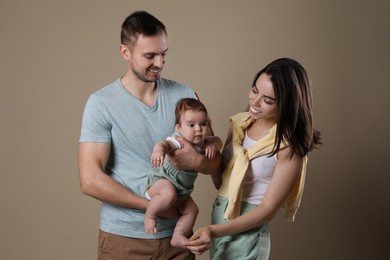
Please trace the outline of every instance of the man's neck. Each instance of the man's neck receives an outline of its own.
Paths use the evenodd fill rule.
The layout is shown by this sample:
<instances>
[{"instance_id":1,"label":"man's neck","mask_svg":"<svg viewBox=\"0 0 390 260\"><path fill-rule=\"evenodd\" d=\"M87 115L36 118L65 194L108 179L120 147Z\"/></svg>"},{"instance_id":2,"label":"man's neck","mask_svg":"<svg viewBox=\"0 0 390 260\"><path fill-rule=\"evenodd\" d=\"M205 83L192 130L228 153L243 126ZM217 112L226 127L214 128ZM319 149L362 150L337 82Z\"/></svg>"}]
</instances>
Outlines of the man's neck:
<instances>
[{"instance_id":1,"label":"man's neck","mask_svg":"<svg viewBox=\"0 0 390 260\"><path fill-rule=\"evenodd\" d=\"M121 78L121 82L123 86L127 89L127 91L142 102L149 106L153 105L155 101L156 97L156 83L154 82L145 82L137 78L133 75L126 74Z\"/></svg>"}]
</instances>

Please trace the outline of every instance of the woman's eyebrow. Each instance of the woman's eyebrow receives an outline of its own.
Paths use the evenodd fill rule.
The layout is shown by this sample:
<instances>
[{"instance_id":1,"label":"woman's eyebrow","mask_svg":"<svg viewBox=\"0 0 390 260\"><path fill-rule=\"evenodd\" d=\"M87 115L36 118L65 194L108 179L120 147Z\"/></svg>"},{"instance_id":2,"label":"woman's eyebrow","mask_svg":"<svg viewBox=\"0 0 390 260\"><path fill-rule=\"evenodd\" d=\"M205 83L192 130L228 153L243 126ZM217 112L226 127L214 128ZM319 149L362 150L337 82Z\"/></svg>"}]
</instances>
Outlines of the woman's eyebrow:
<instances>
[{"instance_id":1,"label":"woman's eyebrow","mask_svg":"<svg viewBox=\"0 0 390 260\"><path fill-rule=\"evenodd\" d=\"M276 98L270 96L264 95L265 97L273 100L276 101Z\"/></svg>"}]
</instances>

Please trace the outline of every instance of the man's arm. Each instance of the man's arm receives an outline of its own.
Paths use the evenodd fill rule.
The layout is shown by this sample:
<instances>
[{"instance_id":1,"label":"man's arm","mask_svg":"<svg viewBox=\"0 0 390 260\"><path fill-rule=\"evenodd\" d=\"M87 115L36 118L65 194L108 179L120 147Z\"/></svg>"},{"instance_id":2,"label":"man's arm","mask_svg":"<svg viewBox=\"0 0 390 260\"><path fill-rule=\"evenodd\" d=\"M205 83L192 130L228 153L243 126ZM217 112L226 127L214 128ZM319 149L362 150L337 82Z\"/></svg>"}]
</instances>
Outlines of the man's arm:
<instances>
[{"instance_id":1,"label":"man's arm","mask_svg":"<svg viewBox=\"0 0 390 260\"><path fill-rule=\"evenodd\" d=\"M109 156L111 143L79 143L79 169L80 187L82 193L97 199L103 202L128 208L133 208L142 210L146 210L148 203L148 201L140 197L128 190L105 173L105 169Z\"/></svg>"},{"instance_id":2,"label":"man's arm","mask_svg":"<svg viewBox=\"0 0 390 260\"><path fill-rule=\"evenodd\" d=\"M216 155L213 159L209 159L205 156L201 154L194 148L192 144L191 144L183 138L177 135L176 139L183 144L183 148L176 150L173 154L169 154L169 159L175 168L182 170L192 170L200 172L204 174L209 175L217 171L220 167L221 160L221 156L218 151Z\"/></svg>"}]
</instances>

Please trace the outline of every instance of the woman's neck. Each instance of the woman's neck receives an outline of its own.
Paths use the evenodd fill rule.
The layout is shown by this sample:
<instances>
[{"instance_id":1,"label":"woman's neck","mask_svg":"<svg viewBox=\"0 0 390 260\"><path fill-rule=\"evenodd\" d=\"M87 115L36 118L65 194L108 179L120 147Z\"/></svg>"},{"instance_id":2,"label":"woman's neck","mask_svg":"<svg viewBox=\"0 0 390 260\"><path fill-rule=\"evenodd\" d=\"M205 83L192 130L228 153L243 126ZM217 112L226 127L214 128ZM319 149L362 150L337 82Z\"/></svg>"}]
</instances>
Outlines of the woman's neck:
<instances>
[{"instance_id":1,"label":"woman's neck","mask_svg":"<svg viewBox=\"0 0 390 260\"><path fill-rule=\"evenodd\" d=\"M247 129L247 135L253 140L258 140L267 135L269 131L276 123L275 121L268 120L256 119Z\"/></svg>"}]
</instances>

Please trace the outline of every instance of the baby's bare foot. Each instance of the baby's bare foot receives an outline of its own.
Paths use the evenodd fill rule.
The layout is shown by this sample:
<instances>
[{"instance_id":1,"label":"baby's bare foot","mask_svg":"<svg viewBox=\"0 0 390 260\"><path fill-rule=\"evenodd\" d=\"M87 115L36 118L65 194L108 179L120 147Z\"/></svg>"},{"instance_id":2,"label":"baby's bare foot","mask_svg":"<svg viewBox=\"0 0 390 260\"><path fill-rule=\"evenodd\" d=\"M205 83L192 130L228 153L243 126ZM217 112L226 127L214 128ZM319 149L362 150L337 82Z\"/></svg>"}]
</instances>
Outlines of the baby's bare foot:
<instances>
[{"instance_id":1,"label":"baby's bare foot","mask_svg":"<svg viewBox=\"0 0 390 260\"><path fill-rule=\"evenodd\" d=\"M182 234L180 233L174 233L172 237L171 242L170 242L172 246L177 247L185 248L184 243L188 241L188 238Z\"/></svg>"},{"instance_id":2,"label":"baby's bare foot","mask_svg":"<svg viewBox=\"0 0 390 260\"><path fill-rule=\"evenodd\" d=\"M157 222L156 218L154 218L150 217L145 214L144 217L144 224L145 232L149 234L156 234L157 232Z\"/></svg>"}]
</instances>

